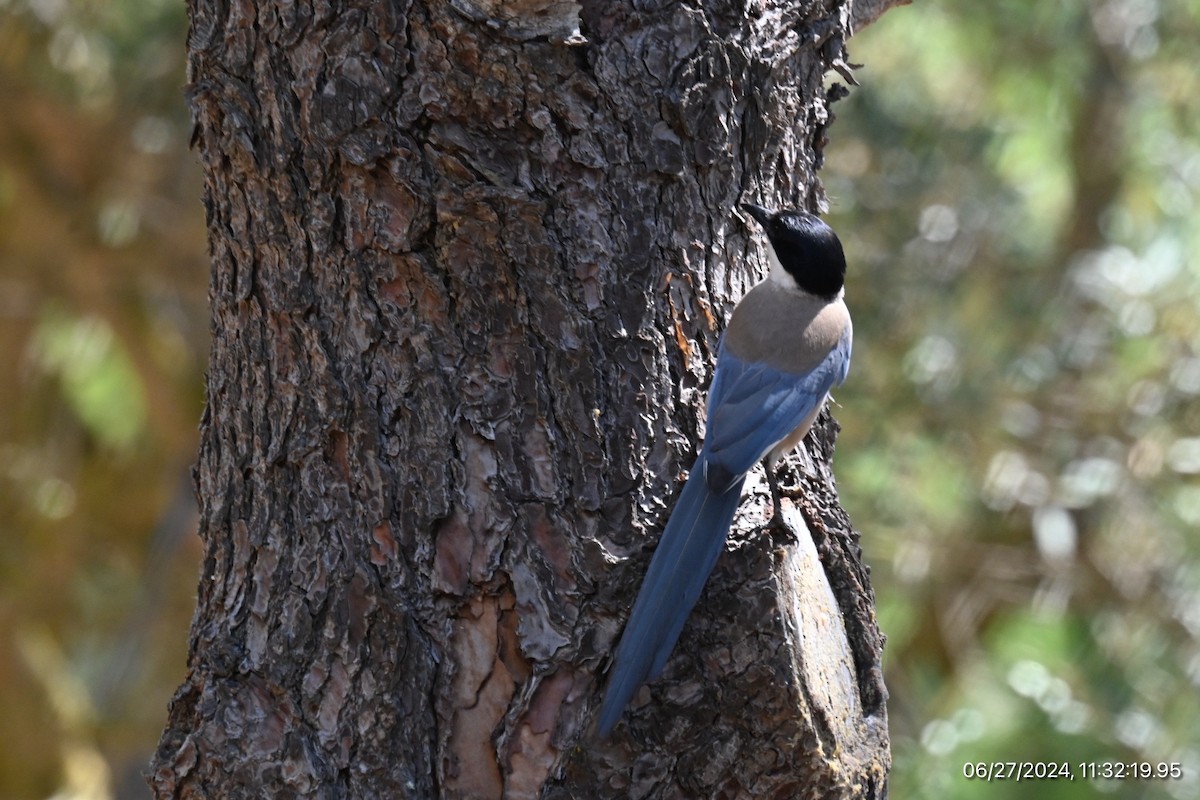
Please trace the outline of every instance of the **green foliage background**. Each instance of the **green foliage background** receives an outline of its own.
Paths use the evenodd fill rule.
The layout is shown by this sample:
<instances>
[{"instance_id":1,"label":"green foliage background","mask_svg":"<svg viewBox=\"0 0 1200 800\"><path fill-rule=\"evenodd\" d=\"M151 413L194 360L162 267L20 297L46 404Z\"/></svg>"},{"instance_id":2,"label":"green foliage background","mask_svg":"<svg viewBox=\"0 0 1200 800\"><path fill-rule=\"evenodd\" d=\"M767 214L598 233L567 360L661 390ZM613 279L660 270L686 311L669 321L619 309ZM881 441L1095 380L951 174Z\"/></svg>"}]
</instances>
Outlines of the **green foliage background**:
<instances>
[{"instance_id":1,"label":"green foliage background","mask_svg":"<svg viewBox=\"0 0 1200 800\"><path fill-rule=\"evenodd\" d=\"M187 469L195 458L207 344L207 263L198 168L187 146L190 130L183 99L185 9L173 0L0 0L0 710L0 797L93 799L148 797L141 775L165 719L166 703L182 678L200 554Z\"/></svg>"},{"instance_id":2,"label":"green foliage background","mask_svg":"<svg viewBox=\"0 0 1200 800\"><path fill-rule=\"evenodd\" d=\"M1141 0L951 2L927 0L891 11L850 43L862 86L838 107L825 173L833 226L842 232L853 264L847 292L856 323L855 370L840 396L843 432L835 465L846 507L863 533L889 643L885 655L895 758L894 797L1200 797L1200 421L1200 161L1200 4ZM965 762L1068 762L1078 780L1019 784L966 780ZM1081 762L1180 762L1184 779L1083 781Z\"/></svg>"},{"instance_id":3,"label":"green foliage background","mask_svg":"<svg viewBox=\"0 0 1200 800\"><path fill-rule=\"evenodd\" d=\"M836 462L844 503L863 532L886 633L896 798L1061 797L1183 798L1200 796L1200 274L1200 103L1200 4L1193 0L1002 0L986 3L922 0L892 11L849 43L862 85L838 105L823 175L852 264L848 289L857 331L854 371L838 398L843 429ZM140 777L182 670L199 556L187 471L195 452L207 335L205 246L199 185L183 98L184 9L172 0L0 0L0 375L0 708L0 797L145 797ZM964 762L1067 761L1078 780L1019 784L965 779ZM1183 780L1082 780L1080 762L1181 762Z\"/></svg>"}]
</instances>

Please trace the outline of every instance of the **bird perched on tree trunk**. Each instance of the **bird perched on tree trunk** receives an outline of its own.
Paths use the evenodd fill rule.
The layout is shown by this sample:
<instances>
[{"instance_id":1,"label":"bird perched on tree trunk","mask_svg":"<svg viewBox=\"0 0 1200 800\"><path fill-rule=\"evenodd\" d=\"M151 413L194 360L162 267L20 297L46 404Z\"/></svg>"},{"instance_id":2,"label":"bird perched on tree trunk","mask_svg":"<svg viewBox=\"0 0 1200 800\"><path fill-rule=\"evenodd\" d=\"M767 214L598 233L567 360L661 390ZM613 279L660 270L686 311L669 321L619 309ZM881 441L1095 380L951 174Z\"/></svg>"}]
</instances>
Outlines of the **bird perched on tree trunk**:
<instances>
[{"instance_id":1,"label":"bird perched on tree trunk","mask_svg":"<svg viewBox=\"0 0 1200 800\"><path fill-rule=\"evenodd\" d=\"M748 203L742 207L762 225L769 240L770 273L737 303L722 339L708 400L706 438L658 544L618 646L599 720L599 734L608 735L638 687L659 675L719 555L734 517L747 473L766 456L769 469L805 437L833 387L846 379L851 357L852 329L850 315L842 299L846 265L841 243L831 228L813 214L798 210L773 211Z\"/></svg>"}]
</instances>

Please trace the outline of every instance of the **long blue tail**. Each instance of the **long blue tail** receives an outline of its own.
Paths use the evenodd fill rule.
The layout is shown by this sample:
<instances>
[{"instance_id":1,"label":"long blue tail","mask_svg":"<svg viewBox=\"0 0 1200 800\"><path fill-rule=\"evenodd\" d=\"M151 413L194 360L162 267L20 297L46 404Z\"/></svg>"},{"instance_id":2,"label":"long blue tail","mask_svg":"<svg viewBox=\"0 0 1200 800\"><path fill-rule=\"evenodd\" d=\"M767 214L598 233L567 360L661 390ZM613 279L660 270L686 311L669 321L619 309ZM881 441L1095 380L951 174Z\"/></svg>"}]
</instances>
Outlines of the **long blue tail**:
<instances>
[{"instance_id":1,"label":"long blue tail","mask_svg":"<svg viewBox=\"0 0 1200 800\"><path fill-rule=\"evenodd\" d=\"M616 724L629 700L642 684L660 673L721 552L740 497L744 476L723 492L714 494L706 484L702 456L694 466L673 511L654 554L616 652L606 695L600 711L599 732L605 737Z\"/></svg>"}]
</instances>

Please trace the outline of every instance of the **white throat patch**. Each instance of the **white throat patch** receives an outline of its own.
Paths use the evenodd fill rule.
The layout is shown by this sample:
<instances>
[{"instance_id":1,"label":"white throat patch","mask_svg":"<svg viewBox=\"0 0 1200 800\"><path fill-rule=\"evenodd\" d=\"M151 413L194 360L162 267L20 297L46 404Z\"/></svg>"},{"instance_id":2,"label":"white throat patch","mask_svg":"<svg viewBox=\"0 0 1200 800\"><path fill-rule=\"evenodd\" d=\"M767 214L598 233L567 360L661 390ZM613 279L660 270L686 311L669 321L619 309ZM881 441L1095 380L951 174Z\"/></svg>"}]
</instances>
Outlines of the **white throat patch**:
<instances>
[{"instance_id":1,"label":"white throat patch","mask_svg":"<svg viewBox=\"0 0 1200 800\"><path fill-rule=\"evenodd\" d=\"M782 288L794 290L799 290L799 286L795 280L787 270L783 267L776 254L773 246L768 242L767 247L767 251L770 268L768 279Z\"/></svg>"},{"instance_id":2,"label":"white throat patch","mask_svg":"<svg viewBox=\"0 0 1200 800\"><path fill-rule=\"evenodd\" d=\"M770 268L767 280L776 286L787 290L803 292L809 294L806 290L799 286L794 277L783 267L776 254L773 246L768 243L767 250ZM844 286L838 292L835 299L844 298Z\"/></svg>"}]
</instances>

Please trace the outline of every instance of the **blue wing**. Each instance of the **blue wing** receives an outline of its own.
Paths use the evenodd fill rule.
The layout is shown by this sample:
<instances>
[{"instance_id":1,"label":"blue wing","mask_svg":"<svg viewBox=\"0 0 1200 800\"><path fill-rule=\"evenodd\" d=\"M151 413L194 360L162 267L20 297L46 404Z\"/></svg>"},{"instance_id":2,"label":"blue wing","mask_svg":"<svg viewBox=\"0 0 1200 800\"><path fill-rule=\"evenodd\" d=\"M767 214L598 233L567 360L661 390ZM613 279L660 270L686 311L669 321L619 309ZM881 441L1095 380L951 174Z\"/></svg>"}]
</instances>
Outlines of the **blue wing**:
<instances>
[{"instance_id":1,"label":"blue wing","mask_svg":"<svg viewBox=\"0 0 1200 800\"><path fill-rule=\"evenodd\" d=\"M803 375L796 375L756 362L744 362L722 345L710 396L706 440L702 457L706 458L710 474L731 479L745 474L777 444L794 431L818 406L833 387L843 382L848 372L851 353L851 335L849 327L837 344L814 369Z\"/></svg>"},{"instance_id":2,"label":"blue wing","mask_svg":"<svg viewBox=\"0 0 1200 800\"><path fill-rule=\"evenodd\" d=\"M808 375L794 376L760 363L743 362L722 346L710 393L707 440L687 480L653 556L618 646L598 725L601 736L609 734L638 687L661 672L702 589L717 560L737 508L745 475L768 451L800 425L833 386L846 378L850 357L850 331Z\"/></svg>"}]
</instances>

